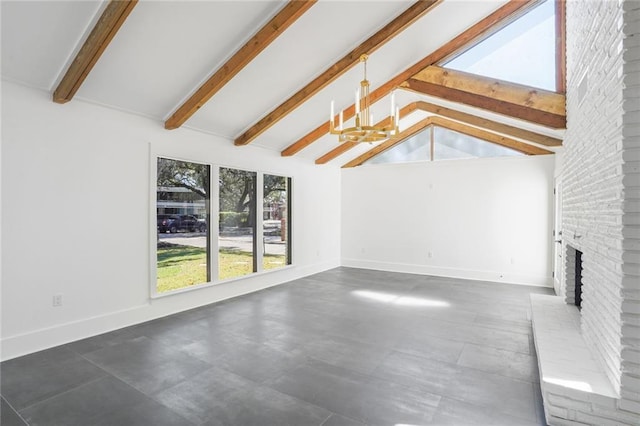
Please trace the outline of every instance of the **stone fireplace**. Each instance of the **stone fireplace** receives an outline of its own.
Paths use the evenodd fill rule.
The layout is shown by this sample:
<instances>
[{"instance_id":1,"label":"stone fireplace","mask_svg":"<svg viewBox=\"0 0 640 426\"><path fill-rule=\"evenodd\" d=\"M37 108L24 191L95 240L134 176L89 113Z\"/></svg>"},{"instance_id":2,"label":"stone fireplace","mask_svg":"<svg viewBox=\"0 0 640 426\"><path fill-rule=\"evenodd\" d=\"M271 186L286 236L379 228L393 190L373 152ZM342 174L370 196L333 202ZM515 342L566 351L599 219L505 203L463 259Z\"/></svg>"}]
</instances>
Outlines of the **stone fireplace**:
<instances>
[{"instance_id":1,"label":"stone fireplace","mask_svg":"<svg viewBox=\"0 0 640 426\"><path fill-rule=\"evenodd\" d=\"M567 45L567 125L562 152L558 159L557 176L562 189L561 223L564 264L558 296L532 295L532 319L546 417L549 424L640 425L640 106L640 31L640 2L631 0L612 1L566 1Z\"/></svg>"}]
</instances>

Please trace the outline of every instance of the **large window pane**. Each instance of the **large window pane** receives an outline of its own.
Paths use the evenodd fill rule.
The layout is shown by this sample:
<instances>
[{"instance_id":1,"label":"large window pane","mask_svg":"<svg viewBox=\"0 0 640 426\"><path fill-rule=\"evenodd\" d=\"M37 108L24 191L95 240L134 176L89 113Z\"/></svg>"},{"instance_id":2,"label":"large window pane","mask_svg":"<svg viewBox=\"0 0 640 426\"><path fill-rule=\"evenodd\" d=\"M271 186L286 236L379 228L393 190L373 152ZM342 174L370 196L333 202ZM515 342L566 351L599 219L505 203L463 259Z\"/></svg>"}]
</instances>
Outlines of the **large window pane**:
<instances>
[{"instance_id":1,"label":"large window pane","mask_svg":"<svg viewBox=\"0 0 640 426\"><path fill-rule=\"evenodd\" d=\"M430 158L430 137L431 125L420 132L391 148L373 157L365 162L365 164L379 164L390 163L388 164L421 161L428 161Z\"/></svg>"},{"instance_id":2,"label":"large window pane","mask_svg":"<svg viewBox=\"0 0 640 426\"><path fill-rule=\"evenodd\" d=\"M441 127L435 125L434 130L434 160L460 159L467 158L481 158L507 156L520 156L525 155L520 152L503 146L492 143L467 135Z\"/></svg>"},{"instance_id":3,"label":"large window pane","mask_svg":"<svg viewBox=\"0 0 640 426\"><path fill-rule=\"evenodd\" d=\"M220 168L219 185L219 206L220 210L219 227L219 276L221 280L247 275L257 270L257 266L255 254L256 204L256 173L241 170L226 168Z\"/></svg>"},{"instance_id":4,"label":"large window pane","mask_svg":"<svg viewBox=\"0 0 640 426\"><path fill-rule=\"evenodd\" d=\"M481 158L507 156L521 156L525 154L516 150L438 126L429 126L424 130L393 147L367 160L364 164L401 163L418 161Z\"/></svg>"},{"instance_id":5,"label":"large window pane","mask_svg":"<svg viewBox=\"0 0 640 426\"><path fill-rule=\"evenodd\" d=\"M209 184L210 166L208 165L163 158L157 158L157 199L156 203L157 219L157 274L156 291L161 293L211 281L208 251L209 195Z\"/></svg>"},{"instance_id":6,"label":"large window pane","mask_svg":"<svg viewBox=\"0 0 640 426\"><path fill-rule=\"evenodd\" d=\"M265 174L263 177L264 188L263 209L263 245L264 249L263 262L263 269L268 270L282 267L290 263L289 252L290 254L289 239L289 189L290 179L285 177Z\"/></svg>"}]
</instances>

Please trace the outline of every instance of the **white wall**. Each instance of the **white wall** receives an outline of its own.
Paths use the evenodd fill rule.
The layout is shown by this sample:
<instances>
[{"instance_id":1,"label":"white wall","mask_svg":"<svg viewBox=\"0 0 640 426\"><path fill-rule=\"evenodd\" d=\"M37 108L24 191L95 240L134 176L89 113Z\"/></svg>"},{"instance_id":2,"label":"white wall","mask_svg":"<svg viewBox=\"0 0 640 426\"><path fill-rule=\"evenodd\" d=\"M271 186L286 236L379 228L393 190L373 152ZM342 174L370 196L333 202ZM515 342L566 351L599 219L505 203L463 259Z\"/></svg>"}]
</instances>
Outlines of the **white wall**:
<instances>
[{"instance_id":1,"label":"white wall","mask_svg":"<svg viewBox=\"0 0 640 426\"><path fill-rule=\"evenodd\" d=\"M48 93L2 82L2 299L1 358L5 359L280 283L339 265L340 255L340 171L333 167L320 167L292 158L281 159L279 153L250 146L234 147L231 141L185 129L166 131L160 122L75 100L65 105L53 104ZM193 160L290 176L293 180L293 268L154 300L149 299L150 149L163 154ZM52 307L53 294L64 294L63 307Z\"/></svg>"},{"instance_id":2,"label":"white wall","mask_svg":"<svg viewBox=\"0 0 640 426\"><path fill-rule=\"evenodd\" d=\"M543 156L443 161L430 163L366 166L342 170L342 264L348 266L535 285L550 286L552 266L553 186L554 156Z\"/></svg>"}]
</instances>

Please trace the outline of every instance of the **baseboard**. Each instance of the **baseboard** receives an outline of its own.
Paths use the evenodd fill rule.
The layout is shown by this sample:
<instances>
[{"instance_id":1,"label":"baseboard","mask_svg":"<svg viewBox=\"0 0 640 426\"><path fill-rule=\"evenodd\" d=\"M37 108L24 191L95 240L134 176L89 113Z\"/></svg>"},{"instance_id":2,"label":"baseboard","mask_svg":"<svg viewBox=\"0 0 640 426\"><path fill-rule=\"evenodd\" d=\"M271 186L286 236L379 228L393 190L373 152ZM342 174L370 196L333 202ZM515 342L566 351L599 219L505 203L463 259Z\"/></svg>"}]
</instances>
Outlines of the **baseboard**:
<instances>
[{"instance_id":1,"label":"baseboard","mask_svg":"<svg viewBox=\"0 0 640 426\"><path fill-rule=\"evenodd\" d=\"M473 280L498 282L511 284L536 286L543 287L553 287L553 281L551 277L498 272L492 271L470 270L457 268L439 267L424 265L395 263L391 262L383 262L366 260L349 258L343 258L341 266L392 272L398 272L454 278Z\"/></svg>"},{"instance_id":2,"label":"baseboard","mask_svg":"<svg viewBox=\"0 0 640 426\"><path fill-rule=\"evenodd\" d=\"M315 264L302 266L294 266L288 269L238 281L192 291L158 299L149 299L147 303L126 309L56 325L13 336L3 337L0 341L0 360L4 361L31 353L122 328L152 320L183 311L235 297L285 283L300 278L340 266L340 261L336 259Z\"/></svg>"}]
</instances>

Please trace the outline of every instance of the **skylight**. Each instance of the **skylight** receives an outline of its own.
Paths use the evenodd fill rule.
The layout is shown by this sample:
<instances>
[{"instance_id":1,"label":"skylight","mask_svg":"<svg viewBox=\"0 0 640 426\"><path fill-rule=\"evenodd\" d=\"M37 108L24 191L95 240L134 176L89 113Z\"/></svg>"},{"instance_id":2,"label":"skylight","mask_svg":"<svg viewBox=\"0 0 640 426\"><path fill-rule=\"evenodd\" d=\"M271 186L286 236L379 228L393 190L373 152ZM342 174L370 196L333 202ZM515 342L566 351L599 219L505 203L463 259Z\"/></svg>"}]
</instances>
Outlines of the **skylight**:
<instances>
[{"instance_id":1,"label":"skylight","mask_svg":"<svg viewBox=\"0 0 640 426\"><path fill-rule=\"evenodd\" d=\"M555 0L547 0L505 27L443 65L448 68L553 91L556 90L555 74L556 64L555 36L556 38L555 5Z\"/></svg>"}]
</instances>

